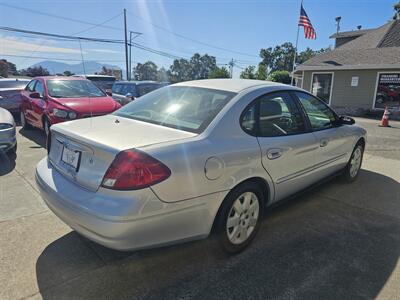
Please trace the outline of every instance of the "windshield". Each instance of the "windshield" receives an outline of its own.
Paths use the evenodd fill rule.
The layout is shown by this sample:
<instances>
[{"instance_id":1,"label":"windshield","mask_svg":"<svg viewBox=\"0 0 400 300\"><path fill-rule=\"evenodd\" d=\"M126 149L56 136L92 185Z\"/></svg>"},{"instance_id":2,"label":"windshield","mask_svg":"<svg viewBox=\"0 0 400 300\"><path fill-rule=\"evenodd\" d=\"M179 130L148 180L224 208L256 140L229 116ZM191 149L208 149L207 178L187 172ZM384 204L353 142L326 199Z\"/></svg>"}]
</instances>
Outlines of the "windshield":
<instances>
[{"instance_id":1,"label":"windshield","mask_svg":"<svg viewBox=\"0 0 400 300\"><path fill-rule=\"evenodd\" d=\"M47 85L48 93L51 97L60 98L69 98L90 97L104 97L105 95L103 91L102 91L89 80L58 80L46 80Z\"/></svg>"},{"instance_id":2,"label":"windshield","mask_svg":"<svg viewBox=\"0 0 400 300\"><path fill-rule=\"evenodd\" d=\"M174 128L196 133L202 132L235 94L231 92L193 87L170 86L159 89L143 96L131 102L114 113L119 116L125 117Z\"/></svg>"},{"instance_id":3,"label":"windshield","mask_svg":"<svg viewBox=\"0 0 400 300\"><path fill-rule=\"evenodd\" d=\"M7 81L0 81L0 88L9 88L22 89L20 90L24 89L29 81L9 80L5 80Z\"/></svg>"}]
</instances>

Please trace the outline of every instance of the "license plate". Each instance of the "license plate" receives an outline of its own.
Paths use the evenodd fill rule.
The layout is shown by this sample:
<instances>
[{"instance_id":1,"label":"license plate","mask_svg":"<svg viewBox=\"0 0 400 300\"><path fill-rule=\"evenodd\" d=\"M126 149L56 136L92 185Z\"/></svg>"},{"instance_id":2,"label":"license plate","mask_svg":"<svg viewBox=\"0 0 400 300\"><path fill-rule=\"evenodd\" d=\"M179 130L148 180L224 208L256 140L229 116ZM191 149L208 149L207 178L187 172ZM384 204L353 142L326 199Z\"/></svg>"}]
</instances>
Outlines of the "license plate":
<instances>
[{"instance_id":1,"label":"license plate","mask_svg":"<svg viewBox=\"0 0 400 300\"><path fill-rule=\"evenodd\" d=\"M69 148L64 147L63 149L62 156L61 160L66 164L73 167L76 171L77 170L80 158L81 152L68 149Z\"/></svg>"}]
</instances>

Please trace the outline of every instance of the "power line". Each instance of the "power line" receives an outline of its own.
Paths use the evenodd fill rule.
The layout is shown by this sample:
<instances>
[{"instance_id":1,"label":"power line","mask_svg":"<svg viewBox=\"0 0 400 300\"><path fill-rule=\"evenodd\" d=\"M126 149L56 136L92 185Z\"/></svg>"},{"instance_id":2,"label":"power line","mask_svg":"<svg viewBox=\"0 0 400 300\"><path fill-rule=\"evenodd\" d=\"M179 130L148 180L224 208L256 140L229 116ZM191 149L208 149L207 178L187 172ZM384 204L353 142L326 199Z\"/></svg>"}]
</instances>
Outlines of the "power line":
<instances>
[{"instance_id":1,"label":"power line","mask_svg":"<svg viewBox=\"0 0 400 300\"><path fill-rule=\"evenodd\" d=\"M17 55L5 54L1 54L1 56L10 57L22 58L39 59L45 59L61 61L82 61L82 59L81 58L77 59L64 58L50 57L37 56L25 55ZM102 60L104 59L100 60L103 62L124 62L124 60ZM86 60L89 61L91 60Z\"/></svg>"},{"instance_id":2,"label":"power line","mask_svg":"<svg viewBox=\"0 0 400 300\"><path fill-rule=\"evenodd\" d=\"M57 15L43 12L27 8L25 8L4 3L0 3L1 6L5 6L6 7L15 9L25 11L36 14L43 15L49 17L60 19L73 22L89 25L105 28L113 30L122 31L123 29L105 25L101 25L89 22L76 19L68 17L62 16Z\"/></svg>"},{"instance_id":3,"label":"power line","mask_svg":"<svg viewBox=\"0 0 400 300\"><path fill-rule=\"evenodd\" d=\"M120 13L115 16L109 19L108 19L101 23L97 24L94 25L88 28L75 33L73 33L73 35L77 35L88 31L98 27L102 27L102 25L111 21L122 15L122 13Z\"/></svg>"},{"instance_id":4,"label":"power line","mask_svg":"<svg viewBox=\"0 0 400 300\"><path fill-rule=\"evenodd\" d=\"M251 57L259 57L256 55L250 54L230 49L214 45L194 39L190 37L174 32L166 28L152 22L138 15L128 12L134 17L152 25L153 26L158 29L169 33L183 39L212 48L217 49L221 51L224 51L241 55ZM72 18L39 11L27 8L25 8L9 4L4 3L0 3L0 5L10 8L25 11L32 13L46 16L59 19L93 26L93 28L100 27L120 31L124 29L105 25L103 25L114 18L100 24L97 24ZM83 32L90 30L92 28L82 31Z\"/></svg>"},{"instance_id":5,"label":"power line","mask_svg":"<svg viewBox=\"0 0 400 300\"><path fill-rule=\"evenodd\" d=\"M131 13L130 14L134 17L143 21L150 24L156 28L163 31L167 32L180 38L188 40L195 43L200 44L205 46L223 51L224 51L241 55L251 57L258 57L258 55L255 55L242 52L217 46L197 40L181 34L177 33L174 32L166 28L156 24L138 15Z\"/></svg>"},{"instance_id":6,"label":"power line","mask_svg":"<svg viewBox=\"0 0 400 300\"><path fill-rule=\"evenodd\" d=\"M33 31L14 28L8 27L4 27L0 26L0 30L23 33L27 34L43 36L48 36L61 39L70 41L75 40L82 40L86 41L97 42L117 44L124 44L124 40L117 40L105 39L86 37L81 37L64 35ZM133 42L129 44L136 48L156 54L162 56L173 59L179 59L184 57L179 56L163 51L159 50Z\"/></svg>"},{"instance_id":7,"label":"power line","mask_svg":"<svg viewBox=\"0 0 400 300\"><path fill-rule=\"evenodd\" d=\"M10 27L6 27L0 26L0 30L30 34L44 36L48 36L62 39L67 40L82 40L94 42L112 43L119 44L124 42L122 40L106 39L96 38L86 37L72 36L56 34L52 34L48 33L35 31L20 29Z\"/></svg>"}]
</instances>

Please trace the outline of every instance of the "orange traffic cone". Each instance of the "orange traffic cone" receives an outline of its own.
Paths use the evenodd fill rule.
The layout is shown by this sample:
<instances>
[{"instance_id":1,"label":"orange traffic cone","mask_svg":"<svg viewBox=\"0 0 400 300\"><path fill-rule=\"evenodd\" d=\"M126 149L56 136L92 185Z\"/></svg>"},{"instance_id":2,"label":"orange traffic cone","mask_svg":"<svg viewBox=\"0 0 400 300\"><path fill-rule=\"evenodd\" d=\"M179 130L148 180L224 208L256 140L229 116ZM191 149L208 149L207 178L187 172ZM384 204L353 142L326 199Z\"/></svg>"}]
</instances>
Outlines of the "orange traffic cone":
<instances>
[{"instance_id":1,"label":"orange traffic cone","mask_svg":"<svg viewBox=\"0 0 400 300\"><path fill-rule=\"evenodd\" d=\"M383 127L390 127L389 122L389 117L390 113L387 107L386 105L384 113L381 120L381 124L378 126Z\"/></svg>"}]
</instances>

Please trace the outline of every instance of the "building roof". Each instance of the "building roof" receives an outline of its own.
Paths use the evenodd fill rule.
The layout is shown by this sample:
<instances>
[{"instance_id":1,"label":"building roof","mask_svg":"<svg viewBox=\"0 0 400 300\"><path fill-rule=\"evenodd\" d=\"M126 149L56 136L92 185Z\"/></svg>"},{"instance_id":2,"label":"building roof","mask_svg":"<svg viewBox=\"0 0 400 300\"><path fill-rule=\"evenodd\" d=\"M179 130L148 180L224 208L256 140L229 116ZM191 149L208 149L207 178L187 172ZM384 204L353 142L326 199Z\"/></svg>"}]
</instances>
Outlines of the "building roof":
<instances>
[{"instance_id":1,"label":"building roof","mask_svg":"<svg viewBox=\"0 0 400 300\"><path fill-rule=\"evenodd\" d=\"M355 30L344 32L335 33L328 38L338 38L355 37L360 36L371 30L375 30L373 29L364 29L362 30Z\"/></svg>"},{"instance_id":2,"label":"building roof","mask_svg":"<svg viewBox=\"0 0 400 300\"><path fill-rule=\"evenodd\" d=\"M336 38L355 36L355 38L331 51L325 52L310 59L297 67L296 70L340 69L355 69L396 68L400 68L400 20L395 20L387 23L375 29L360 30L355 32L350 31L332 35Z\"/></svg>"}]
</instances>

